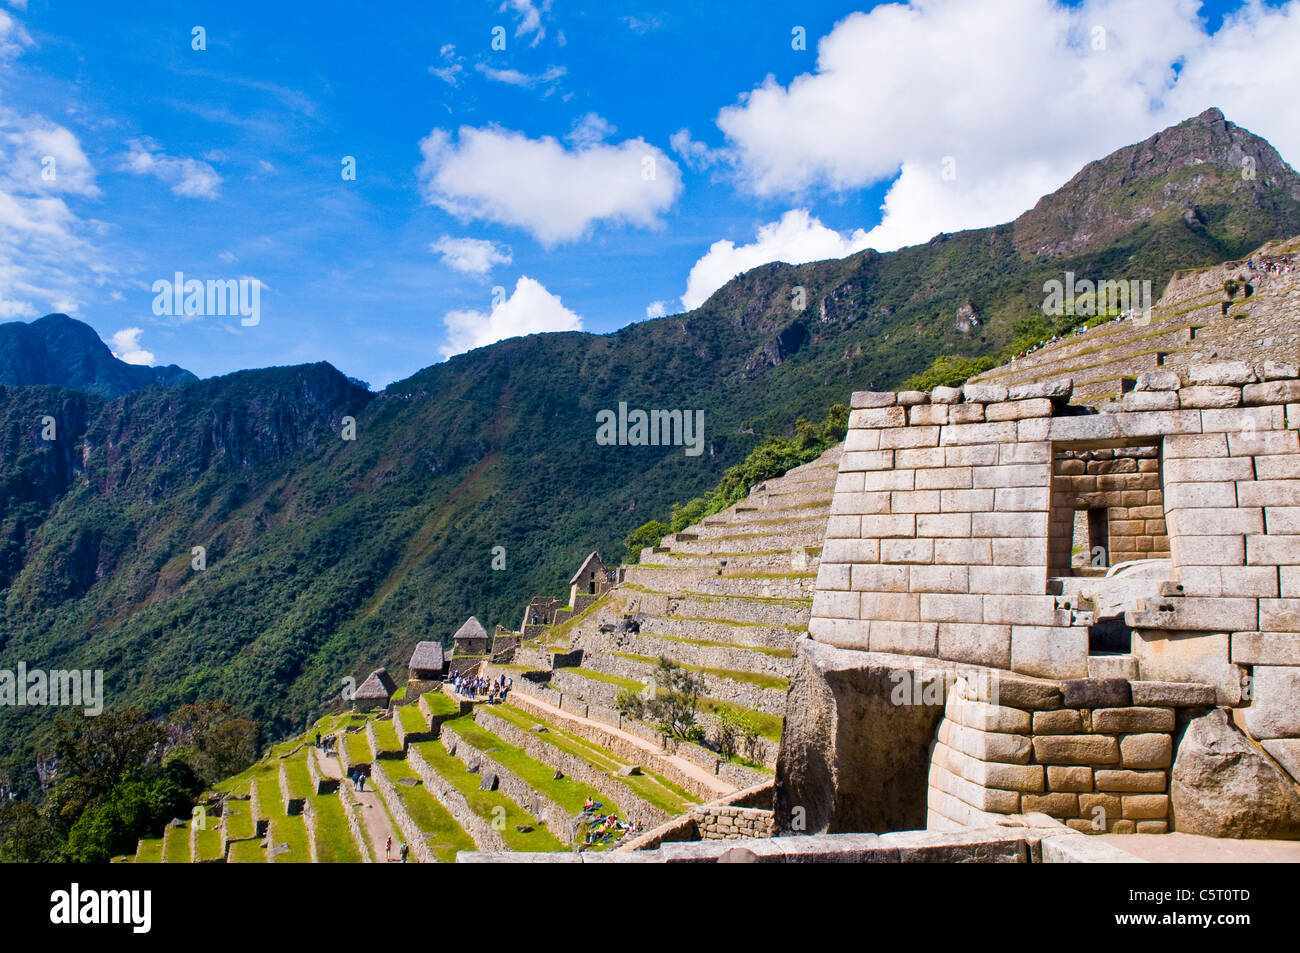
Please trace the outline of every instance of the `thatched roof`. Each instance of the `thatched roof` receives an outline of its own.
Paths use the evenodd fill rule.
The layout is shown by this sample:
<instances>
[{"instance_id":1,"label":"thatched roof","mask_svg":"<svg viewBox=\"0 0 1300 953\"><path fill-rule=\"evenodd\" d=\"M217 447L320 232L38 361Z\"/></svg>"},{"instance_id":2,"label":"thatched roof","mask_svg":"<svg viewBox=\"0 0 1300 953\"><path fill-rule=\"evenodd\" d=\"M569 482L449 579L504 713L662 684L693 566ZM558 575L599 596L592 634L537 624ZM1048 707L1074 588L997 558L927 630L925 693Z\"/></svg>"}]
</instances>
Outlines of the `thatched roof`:
<instances>
[{"instance_id":1,"label":"thatched roof","mask_svg":"<svg viewBox=\"0 0 1300 953\"><path fill-rule=\"evenodd\" d=\"M571 579L569 584L572 586L578 584L582 576L587 572L589 568L594 568L603 573L605 570L605 566L598 552L592 552L586 559L575 574ZM594 561L595 566L592 565Z\"/></svg>"},{"instance_id":2,"label":"thatched roof","mask_svg":"<svg viewBox=\"0 0 1300 953\"><path fill-rule=\"evenodd\" d=\"M385 668L379 668L371 673L370 675L356 691L354 697L358 699L372 699L381 698L387 701L392 695L396 689L396 684Z\"/></svg>"},{"instance_id":3,"label":"thatched roof","mask_svg":"<svg viewBox=\"0 0 1300 953\"><path fill-rule=\"evenodd\" d=\"M445 666L444 650L441 642L429 641L422 641L417 643L409 664L410 670L442 670Z\"/></svg>"},{"instance_id":4,"label":"thatched roof","mask_svg":"<svg viewBox=\"0 0 1300 953\"><path fill-rule=\"evenodd\" d=\"M453 638L458 640L463 639L488 639L488 634L476 617L470 616L455 634Z\"/></svg>"}]
</instances>

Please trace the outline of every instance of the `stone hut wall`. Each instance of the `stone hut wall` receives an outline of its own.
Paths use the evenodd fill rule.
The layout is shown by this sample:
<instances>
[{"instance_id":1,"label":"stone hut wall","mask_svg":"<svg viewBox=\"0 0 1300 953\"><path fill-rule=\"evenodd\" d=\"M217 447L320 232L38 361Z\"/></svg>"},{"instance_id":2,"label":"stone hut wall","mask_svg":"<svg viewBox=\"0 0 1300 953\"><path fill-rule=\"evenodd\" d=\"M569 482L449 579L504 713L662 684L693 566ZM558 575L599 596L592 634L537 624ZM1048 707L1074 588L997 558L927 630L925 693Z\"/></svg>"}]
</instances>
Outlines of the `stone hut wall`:
<instances>
[{"instance_id":1,"label":"stone hut wall","mask_svg":"<svg viewBox=\"0 0 1300 953\"><path fill-rule=\"evenodd\" d=\"M1087 819L1093 806L1108 806L1109 823L1159 820L1125 812L1124 797L1161 796L1154 773L1135 778L1123 772L1164 772L1169 765L1126 765L1122 747L1133 735L1167 734L1168 712L1141 712L1135 684L1156 683L1210 686L1207 703L1241 708L1241 725L1295 778L1300 769L1300 527L1300 381L1293 365L1225 363L1145 373L1122 399L1097 410L1067 406L1069 383L937 388L932 392L854 393L845 451L841 459L809 628L810 638L842 649L945 660L1054 681L1123 674L1129 698L1121 704L1063 706L1075 714L1029 715L1028 727L1004 743L1038 769L1000 773L1044 778L1037 791L985 783L985 790L1019 791L1015 799L970 795L995 813L1054 808L1063 819ZM1123 620L1132 630L1130 652L1115 659L1089 651L1095 604L1079 597L1075 576L1105 574L1071 565L1076 510L1104 509L1110 544L1106 563L1154 558L1148 592L1122 601ZM938 738L934 789L948 796L999 760L983 755L954 710L939 727L953 743ZM1057 737L1089 737L1068 760L1044 762L1040 753L1071 748ZM1038 731L1037 724L1076 724L1076 733ZM1152 790L1123 792L1116 783L1145 784ZM1084 770L1093 789L1082 791Z\"/></svg>"}]
</instances>

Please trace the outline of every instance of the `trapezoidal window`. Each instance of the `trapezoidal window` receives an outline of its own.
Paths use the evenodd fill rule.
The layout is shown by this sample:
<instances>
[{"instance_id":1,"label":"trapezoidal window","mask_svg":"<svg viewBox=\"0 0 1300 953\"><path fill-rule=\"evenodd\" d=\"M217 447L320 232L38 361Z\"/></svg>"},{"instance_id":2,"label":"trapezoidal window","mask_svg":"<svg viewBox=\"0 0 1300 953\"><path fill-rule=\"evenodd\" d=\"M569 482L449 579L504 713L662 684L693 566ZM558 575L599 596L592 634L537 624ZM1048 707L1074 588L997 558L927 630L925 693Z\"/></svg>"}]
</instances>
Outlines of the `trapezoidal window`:
<instances>
[{"instance_id":1,"label":"trapezoidal window","mask_svg":"<svg viewBox=\"0 0 1300 953\"><path fill-rule=\"evenodd\" d=\"M1050 576L1104 576L1111 567L1131 560L1169 557L1169 546L1163 508L1160 449L1157 443L1093 442L1085 444L1054 444L1048 555Z\"/></svg>"}]
</instances>

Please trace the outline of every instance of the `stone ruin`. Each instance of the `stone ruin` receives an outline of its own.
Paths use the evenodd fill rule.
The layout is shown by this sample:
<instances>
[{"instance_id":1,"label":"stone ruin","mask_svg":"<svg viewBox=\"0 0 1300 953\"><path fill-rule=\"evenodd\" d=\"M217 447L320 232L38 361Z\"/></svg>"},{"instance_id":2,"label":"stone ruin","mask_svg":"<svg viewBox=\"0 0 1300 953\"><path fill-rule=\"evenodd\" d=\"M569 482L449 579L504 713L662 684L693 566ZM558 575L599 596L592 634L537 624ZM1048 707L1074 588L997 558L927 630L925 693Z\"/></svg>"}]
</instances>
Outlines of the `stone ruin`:
<instances>
[{"instance_id":1,"label":"stone ruin","mask_svg":"<svg viewBox=\"0 0 1300 953\"><path fill-rule=\"evenodd\" d=\"M1005 824L1007 815L1049 815L1082 832L1184 832L1231 837L1300 837L1300 440L1300 380L1293 364L1232 362L1147 372L1120 399L1098 408L1070 405L1071 381L937 388L931 392L856 392L819 569L808 636L798 642L776 782L776 824L781 833L880 832Z\"/></svg>"}]
</instances>

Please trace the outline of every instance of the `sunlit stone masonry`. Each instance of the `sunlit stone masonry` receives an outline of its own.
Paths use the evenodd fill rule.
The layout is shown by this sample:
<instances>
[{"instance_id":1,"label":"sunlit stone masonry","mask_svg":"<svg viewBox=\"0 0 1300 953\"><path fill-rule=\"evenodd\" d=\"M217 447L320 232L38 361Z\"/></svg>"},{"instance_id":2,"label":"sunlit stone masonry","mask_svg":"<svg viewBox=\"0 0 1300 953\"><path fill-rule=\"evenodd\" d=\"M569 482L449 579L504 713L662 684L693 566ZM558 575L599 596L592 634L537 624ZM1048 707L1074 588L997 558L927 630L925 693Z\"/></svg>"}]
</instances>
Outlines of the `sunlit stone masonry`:
<instances>
[{"instance_id":1,"label":"sunlit stone masonry","mask_svg":"<svg viewBox=\"0 0 1300 953\"><path fill-rule=\"evenodd\" d=\"M1201 364L1144 373L1121 399L1100 407L1070 405L1070 380L1005 386L971 384L926 392L856 392L818 576L808 637L799 641L778 770L775 820L783 832L879 831L987 824L991 815L1042 812L1085 832L1186 832L1237 837L1300 837L1300 394L1295 365L1235 363Z\"/></svg>"}]
</instances>

